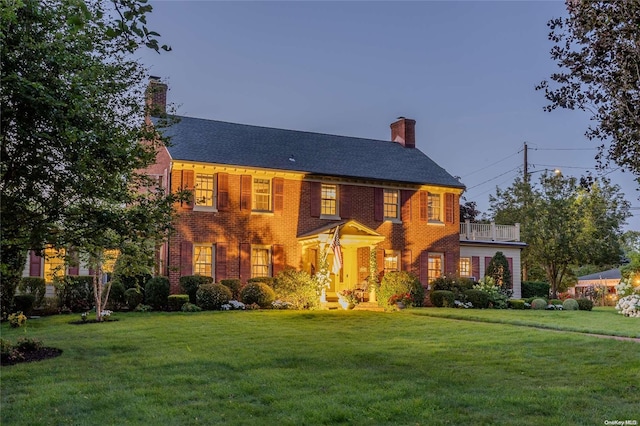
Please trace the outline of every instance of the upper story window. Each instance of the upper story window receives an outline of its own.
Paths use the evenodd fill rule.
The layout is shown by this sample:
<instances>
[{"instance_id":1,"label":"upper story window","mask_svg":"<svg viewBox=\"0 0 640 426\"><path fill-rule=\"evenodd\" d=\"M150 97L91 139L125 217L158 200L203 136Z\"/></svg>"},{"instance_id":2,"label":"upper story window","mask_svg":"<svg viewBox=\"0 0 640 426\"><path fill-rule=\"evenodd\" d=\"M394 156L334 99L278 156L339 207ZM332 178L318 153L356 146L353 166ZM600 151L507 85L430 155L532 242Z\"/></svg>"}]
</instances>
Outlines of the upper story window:
<instances>
[{"instance_id":1,"label":"upper story window","mask_svg":"<svg viewBox=\"0 0 640 426\"><path fill-rule=\"evenodd\" d=\"M383 199L384 205L383 204L384 219L399 219L399 190L384 189Z\"/></svg>"},{"instance_id":2,"label":"upper story window","mask_svg":"<svg viewBox=\"0 0 640 426\"><path fill-rule=\"evenodd\" d=\"M251 277L266 277L270 276L271 262L270 247L254 246L253 245L251 253Z\"/></svg>"},{"instance_id":3,"label":"upper story window","mask_svg":"<svg viewBox=\"0 0 640 426\"><path fill-rule=\"evenodd\" d=\"M253 210L258 211L271 211L271 180L262 178L254 178L253 183Z\"/></svg>"},{"instance_id":4,"label":"upper story window","mask_svg":"<svg viewBox=\"0 0 640 426\"><path fill-rule=\"evenodd\" d=\"M395 272L400 270L399 261L399 252L392 250L385 250L384 263L384 273L391 272Z\"/></svg>"},{"instance_id":5,"label":"upper story window","mask_svg":"<svg viewBox=\"0 0 640 426\"><path fill-rule=\"evenodd\" d=\"M461 257L460 260L459 266L460 276L463 277L470 277L471 275L471 259L468 257Z\"/></svg>"},{"instance_id":6,"label":"upper story window","mask_svg":"<svg viewBox=\"0 0 640 426\"><path fill-rule=\"evenodd\" d=\"M428 193L428 219L431 221L441 221L442 217L441 216L441 198L440 194Z\"/></svg>"},{"instance_id":7,"label":"upper story window","mask_svg":"<svg viewBox=\"0 0 640 426\"><path fill-rule=\"evenodd\" d=\"M193 271L194 275L213 276L213 245L194 245L193 250Z\"/></svg>"},{"instance_id":8,"label":"upper story window","mask_svg":"<svg viewBox=\"0 0 640 426\"><path fill-rule=\"evenodd\" d=\"M196 174L195 179L195 205L203 207L216 207L216 198L215 175L211 174Z\"/></svg>"},{"instance_id":9,"label":"upper story window","mask_svg":"<svg viewBox=\"0 0 640 426\"><path fill-rule=\"evenodd\" d=\"M321 189L321 215L326 216L338 216L337 193L337 185L331 184L322 184Z\"/></svg>"}]
</instances>

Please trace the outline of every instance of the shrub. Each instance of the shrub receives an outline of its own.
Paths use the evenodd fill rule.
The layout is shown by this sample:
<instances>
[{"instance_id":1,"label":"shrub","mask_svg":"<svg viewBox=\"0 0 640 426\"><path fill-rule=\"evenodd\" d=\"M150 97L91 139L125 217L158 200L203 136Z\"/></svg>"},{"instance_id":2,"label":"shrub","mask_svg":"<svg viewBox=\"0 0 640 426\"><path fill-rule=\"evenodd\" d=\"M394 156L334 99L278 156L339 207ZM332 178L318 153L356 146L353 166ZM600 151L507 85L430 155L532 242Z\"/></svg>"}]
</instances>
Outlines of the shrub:
<instances>
[{"instance_id":1,"label":"shrub","mask_svg":"<svg viewBox=\"0 0 640 426\"><path fill-rule=\"evenodd\" d=\"M464 292L464 295L467 302L471 302L473 308L481 309L485 309L489 307L489 295L484 291L476 289L469 289Z\"/></svg>"},{"instance_id":2,"label":"shrub","mask_svg":"<svg viewBox=\"0 0 640 426\"><path fill-rule=\"evenodd\" d=\"M424 297L424 289L416 276L405 271L400 271L398 272L390 272L385 274L380 285L379 292L378 302L381 306L386 308L390 306L389 300L394 296L399 295L404 295L409 294L411 298L411 306L422 306Z\"/></svg>"},{"instance_id":3,"label":"shrub","mask_svg":"<svg viewBox=\"0 0 640 426\"><path fill-rule=\"evenodd\" d=\"M41 306L44 300L46 293L46 284L44 279L39 277L22 277L18 286L18 291L23 294L30 294L34 296L34 301L33 306L37 307Z\"/></svg>"},{"instance_id":4,"label":"shrub","mask_svg":"<svg viewBox=\"0 0 640 426\"><path fill-rule=\"evenodd\" d=\"M21 327L26 324L27 320L27 317L20 311L8 315L8 319L11 327L13 328L17 328Z\"/></svg>"},{"instance_id":5,"label":"shrub","mask_svg":"<svg viewBox=\"0 0 640 426\"><path fill-rule=\"evenodd\" d=\"M274 287L274 278L270 277L254 277L247 280L247 284L256 283L262 283L266 284L272 288Z\"/></svg>"},{"instance_id":6,"label":"shrub","mask_svg":"<svg viewBox=\"0 0 640 426\"><path fill-rule=\"evenodd\" d=\"M485 276L479 283L473 286L473 289L482 291L487 295L488 301L488 306L498 309L506 309L508 306L507 301L511 293L511 290L495 285L495 280L491 277Z\"/></svg>"},{"instance_id":7,"label":"shrub","mask_svg":"<svg viewBox=\"0 0 640 426\"><path fill-rule=\"evenodd\" d=\"M133 275L135 276L124 275L120 273L114 272L115 279L120 280L126 289L135 288L144 288L147 281L153 277L149 274ZM118 269L119 261L122 257L122 254L116 264L116 270Z\"/></svg>"},{"instance_id":8,"label":"shrub","mask_svg":"<svg viewBox=\"0 0 640 426\"><path fill-rule=\"evenodd\" d=\"M114 279L116 280L111 281L111 287L109 293L109 297L108 304L110 309L115 310L121 310L124 305L126 304L125 293L126 290L123 283L118 279Z\"/></svg>"},{"instance_id":9,"label":"shrub","mask_svg":"<svg viewBox=\"0 0 640 426\"><path fill-rule=\"evenodd\" d=\"M275 300L275 292L270 286L262 282L254 282L248 284L241 289L241 298L245 305L251 305L256 304L262 308L270 307L272 302Z\"/></svg>"},{"instance_id":10,"label":"shrub","mask_svg":"<svg viewBox=\"0 0 640 426\"><path fill-rule=\"evenodd\" d=\"M73 312L85 312L92 309L95 303L93 291L93 276L66 276L58 279L54 283L61 308Z\"/></svg>"},{"instance_id":11,"label":"shrub","mask_svg":"<svg viewBox=\"0 0 640 426\"><path fill-rule=\"evenodd\" d=\"M563 306L563 310L579 310L579 306L577 301L575 299L569 298L565 300L564 301L562 305Z\"/></svg>"},{"instance_id":12,"label":"shrub","mask_svg":"<svg viewBox=\"0 0 640 426\"><path fill-rule=\"evenodd\" d=\"M550 299L549 302L549 304L554 305L563 305L563 301L559 299Z\"/></svg>"},{"instance_id":13,"label":"shrub","mask_svg":"<svg viewBox=\"0 0 640 426\"><path fill-rule=\"evenodd\" d=\"M25 315L30 316L32 312L36 296L32 294L18 294L14 296L14 310L23 312Z\"/></svg>"},{"instance_id":14,"label":"shrub","mask_svg":"<svg viewBox=\"0 0 640 426\"><path fill-rule=\"evenodd\" d=\"M431 291L436 291L443 290L450 291L454 293L454 298L459 300L463 298L464 291L473 288L474 283L472 279L450 276L442 276L435 279L431 284Z\"/></svg>"},{"instance_id":15,"label":"shrub","mask_svg":"<svg viewBox=\"0 0 640 426\"><path fill-rule=\"evenodd\" d=\"M550 287L549 283L541 282L523 281L521 284L522 298L534 298L536 297L547 298L549 294Z\"/></svg>"},{"instance_id":16,"label":"shrub","mask_svg":"<svg viewBox=\"0 0 640 426\"><path fill-rule=\"evenodd\" d=\"M232 298L233 300L237 300L240 298L241 282L239 279L222 279L224 280L220 280L220 284L224 285L229 288L232 292Z\"/></svg>"},{"instance_id":17,"label":"shrub","mask_svg":"<svg viewBox=\"0 0 640 426\"><path fill-rule=\"evenodd\" d=\"M276 298L280 301L288 304L288 307L295 309L309 309L317 306L319 302L319 296L317 292L317 285L314 279L305 271L297 271L293 269L287 269L275 276L274 287Z\"/></svg>"},{"instance_id":18,"label":"shrub","mask_svg":"<svg viewBox=\"0 0 640 426\"><path fill-rule=\"evenodd\" d=\"M535 310L542 310L546 309L548 305L546 300L539 298L535 298L531 303L531 308Z\"/></svg>"},{"instance_id":19,"label":"shrub","mask_svg":"<svg viewBox=\"0 0 640 426\"><path fill-rule=\"evenodd\" d=\"M23 354L12 345L10 341L4 339L0 339L0 364L9 364L24 359Z\"/></svg>"},{"instance_id":20,"label":"shrub","mask_svg":"<svg viewBox=\"0 0 640 426\"><path fill-rule=\"evenodd\" d=\"M499 287L505 290L511 289L512 285L512 279L508 261L502 252L498 251L491 259L484 276L490 276Z\"/></svg>"},{"instance_id":21,"label":"shrub","mask_svg":"<svg viewBox=\"0 0 640 426\"><path fill-rule=\"evenodd\" d=\"M31 338L22 337L18 339L18 340L14 348L23 353L26 352L31 352L36 351L42 348L44 346L40 340Z\"/></svg>"},{"instance_id":22,"label":"shrub","mask_svg":"<svg viewBox=\"0 0 640 426\"><path fill-rule=\"evenodd\" d=\"M590 299L582 298L581 298L576 300L578 304L579 310L590 311L591 311L593 307L593 303Z\"/></svg>"},{"instance_id":23,"label":"shrub","mask_svg":"<svg viewBox=\"0 0 640 426\"><path fill-rule=\"evenodd\" d=\"M134 310L136 312L150 312L154 309L149 305L144 304L140 303L142 304L137 305Z\"/></svg>"},{"instance_id":24,"label":"shrub","mask_svg":"<svg viewBox=\"0 0 640 426\"><path fill-rule=\"evenodd\" d=\"M220 310L224 304L226 304L231 300L232 294L231 290L222 284L216 283L204 284L199 287L196 294L197 305L205 310Z\"/></svg>"},{"instance_id":25,"label":"shrub","mask_svg":"<svg viewBox=\"0 0 640 426\"><path fill-rule=\"evenodd\" d=\"M189 302L186 303L181 306L181 311L186 312L198 312L202 311L202 309L196 305Z\"/></svg>"},{"instance_id":26,"label":"shrub","mask_svg":"<svg viewBox=\"0 0 640 426\"><path fill-rule=\"evenodd\" d=\"M196 294L198 289L201 285L213 283L213 278L208 276L193 275L191 276L182 276L179 281L181 289L184 293L189 295L189 299L190 303L195 304L196 302Z\"/></svg>"},{"instance_id":27,"label":"shrub","mask_svg":"<svg viewBox=\"0 0 640 426\"><path fill-rule=\"evenodd\" d=\"M124 296L126 304L130 310L134 310L139 304L141 304L144 298L142 291L137 287L133 287L125 290Z\"/></svg>"},{"instance_id":28,"label":"shrub","mask_svg":"<svg viewBox=\"0 0 640 426\"><path fill-rule=\"evenodd\" d=\"M508 299L508 304L509 308L517 310L524 310L525 308L525 301L521 299L510 299L509 301Z\"/></svg>"},{"instance_id":29,"label":"shrub","mask_svg":"<svg viewBox=\"0 0 640 426\"><path fill-rule=\"evenodd\" d=\"M168 296L168 311L180 311L184 304L189 303L189 296L186 294L176 294Z\"/></svg>"},{"instance_id":30,"label":"shrub","mask_svg":"<svg viewBox=\"0 0 640 426\"><path fill-rule=\"evenodd\" d=\"M145 284L145 303L151 306L155 310L164 310L167 306L167 302L170 292L170 283L168 278L159 276L151 279Z\"/></svg>"},{"instance_id":31,"label":"shrub","mask_svg":"<svg viewBox=\"0 0 640 426\"><path fill-rule=\"evenodd\" d=\"M454 307L455 296L453 292L448 290L436 290L431 292L430 299L433 305L437 307Z\"/></svg>"}]
</instances>

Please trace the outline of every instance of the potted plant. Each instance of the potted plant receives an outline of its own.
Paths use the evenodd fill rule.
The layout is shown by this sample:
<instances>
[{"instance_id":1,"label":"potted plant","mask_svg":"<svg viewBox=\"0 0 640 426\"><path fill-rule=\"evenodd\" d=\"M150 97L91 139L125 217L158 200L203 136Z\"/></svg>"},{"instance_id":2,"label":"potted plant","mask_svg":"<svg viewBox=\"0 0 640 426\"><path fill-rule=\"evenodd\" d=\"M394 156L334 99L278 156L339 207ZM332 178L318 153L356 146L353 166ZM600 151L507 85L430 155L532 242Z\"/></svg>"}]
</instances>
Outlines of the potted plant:
<instances>
[{"instance_id":1,"label":"potted plant","mask_svg":"<svg viewBox=\"0 0 640 426\"><path fill-rule=\"evenodd\" d=\"M355 305L359 303L359 301L354 290L349 289L345 289L338 293L338 303L345 309L354 309Z\"/></svg>"}]
</instances>

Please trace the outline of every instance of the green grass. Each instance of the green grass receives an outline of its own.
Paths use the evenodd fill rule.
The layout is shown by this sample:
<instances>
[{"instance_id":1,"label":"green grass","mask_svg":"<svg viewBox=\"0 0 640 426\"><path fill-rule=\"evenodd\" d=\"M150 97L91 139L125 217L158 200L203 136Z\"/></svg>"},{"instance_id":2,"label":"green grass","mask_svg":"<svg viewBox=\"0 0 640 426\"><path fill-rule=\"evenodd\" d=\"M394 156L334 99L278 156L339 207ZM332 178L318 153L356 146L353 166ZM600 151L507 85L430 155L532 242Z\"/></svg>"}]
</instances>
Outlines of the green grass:
<instances>
[{"instance_id":1,"label":"green grass","mask_svg":"<svg viewBox=\"0 0 640 426\"><path fill-rule=\"evenodd\" d=\"M414 311L419 314L444 318L517 325L550 329L617 336L640 338L640 322L632 318L627 318L620 314L612 307L594 307L593 311L515 310L498 310L488 309L484 310L472 309L439 308L435 309L422 309Z\"/></svg>"},{"instance_id":2,"label":"green grass","mask_svg":"<svg viewBox=\"0 0 640 426\"><path fill-rule=\"evenodd\" d=\"M78 315L28 320L27 329L12 329L2 323L2 337L14 341L23 335L42 339L45 345L64 349L61 357L41 362L1 368L1 425L100 424L182 425L197 424L282 424L287 425L340 424L471 424L475 425L602 424L608 419L640 419L640 344L510 325L454 320L423 315L439 309L417 309L396 313L340 311L293 312L287 311L115 314L119 321L103 324L69 325Z\"/></svg>"}]
</instances>

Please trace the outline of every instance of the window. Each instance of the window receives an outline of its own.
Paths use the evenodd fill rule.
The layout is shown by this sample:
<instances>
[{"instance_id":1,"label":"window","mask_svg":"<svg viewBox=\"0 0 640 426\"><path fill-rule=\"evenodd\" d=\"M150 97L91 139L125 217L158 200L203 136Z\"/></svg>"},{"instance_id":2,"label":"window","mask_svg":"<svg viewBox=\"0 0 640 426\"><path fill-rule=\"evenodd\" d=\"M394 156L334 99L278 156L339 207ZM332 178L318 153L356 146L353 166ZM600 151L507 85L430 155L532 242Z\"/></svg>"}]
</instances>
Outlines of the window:
<instances>
[{"instance_id":1,"label":"window","mask_svg":"<svg viewBox=\"0 0 640 426\"><path fill-rule=\"evenodd\" d=\"M429 253L428 262L428 282L430 283L437 278L441 277L443 274L443 255L438 253Z\"/></svg>"},{"instance_id":2,"label":"window","mask_svg":"<svg viewBox=\"0 0 640 426\"><path fill-rule=\"evenodd\" d=\"M460 260L459 269L461 278L462 277L470 277L471 275L471 259L468 257L461 257Z\"/></svg>"},{"instance_id":3,"label":"window","mask_svg":"<svg viewBox=\"0 0 640 426\"><path fill-rule=\"evenodd\" d=\"M195 205L205 207L216 207L215 175L209 174L197 174L195 178Z\"/></svg>"},{"instance_id":4,"label":"window","mask_svg":"<svg viewBox=\"0 0 640 426\"><path fill-rule=\"evenodd\" d=\"M62 278L65 274L65 249L46 248L44 252L44 278L46 283L52 283L55 278Z\"/></svg>"},{"instance_id":5,"label":"window","mask_svg":"<svg viewBox=\"0 0 640 426\"><path fill-rule=\"evenodd\" d=\"M385 189L383 198L384 202L384 219L399 219L399 208L398 203L399 199L398 190L391 190Z\"/></svg>"},{"instance_id":6,"label":"window","mask_svg":"<svg viewBox=\"0 0 640 426\"><path fill-rule=\"evenodd\" d=\"M103 263L102 268L104 273L113 273L116 261L120 253L119 249L111 249L109 250L105 250L103 256Z\"/></svg>"},{"instance_id":7,"label":"window","mask_svg":"<svg viewBox=\"0 0 640 426\"><path fill-rule=\"evenodd\" d=\"M270 276L271 262L270 249L266 247L252 247L251 262L251 277L266 277Z\"/></svg>"},{"instance_id":8,"label":"window","mask_svg":"<svg viewBox=\"0 0 640 426\"><path fill-rule=\"evenodd\" d=\"M399 251L385 250L384 265L384 273L398 271L400 270L399 263Z\"/></svg>"},{"instance_id":9,"label":"window","mask_svg":"<svg viewBox=\"0 0 640 426\"><path fill-rule=\"evenodd\" d=\"M440 194L428 193L428 217L430 221L441 221L441 198Z\"/></svg>"},{"instance_id":10,"label":"window","mask_svg":"<svg viewBox=\"0 0 640 426\"><path fill-rule=\"evenodd\" d=\"M337 207L337 185L326 184L322 184L321 189L321 215L332 216L337 216L338 212Z\"/></svg>"},{"instance_id":11,"label":"window","mask_svg":"<svg viewBox=\"0 0 640 426\"><path fill-rule=\"evenodd\" d=\"M268 179L255 178L253 182L253 210L260 211L271 211L271 181Z\"/></svg>"},{"instance_id":12,"label":"window","mask_svg":"<svg viewBox=\"0 0 640 426\"><path fill-rule=\"evenodd\" d=\"M209 276L213 277L213 245L194 245L193 250L193 274L196 275Z\"/></svg>"}]
</instances>

